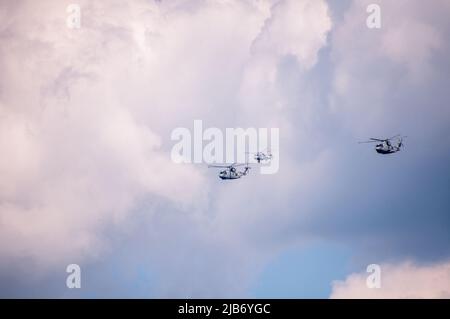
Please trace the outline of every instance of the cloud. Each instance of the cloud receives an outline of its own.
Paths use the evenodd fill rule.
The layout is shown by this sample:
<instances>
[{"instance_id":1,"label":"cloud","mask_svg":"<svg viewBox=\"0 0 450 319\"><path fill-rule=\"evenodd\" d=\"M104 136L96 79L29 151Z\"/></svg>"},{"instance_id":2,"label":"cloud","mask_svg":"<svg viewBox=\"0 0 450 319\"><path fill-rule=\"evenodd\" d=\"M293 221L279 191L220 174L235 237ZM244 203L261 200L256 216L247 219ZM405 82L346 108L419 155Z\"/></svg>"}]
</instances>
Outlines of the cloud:
<instances>
[{"instance_id":1,"label":"cloud","mask_svg":"<svg viewBox=\"0 0 450 319\"><path fill-rule=\"evenodd\" d=\"M272 119L276 111L268 102L263 105L269 112L255 123L249 116L243 121L233 115L247 109L259 109L256 100L243 101L242 96L247 94L268 101L279 89L276 83L267 82L266 73L278 69L278 62L290 55L296 56L301 66L311 69L317 61L317 53L324 45L331 25L324 1L251 1L239 2L217 1L203 2L187 1L167 2L137 1L126 3L119 1L97 2L81 1L81 29L66 28L66 8L64 3L49 0L44 2L23 1L15 5L2 3L2 11L7 13L1 28L0 125L0 150L3 155L0 160L0 254L5 262L0 266L12 276L21 277L20 273L10 273L16 264L24 260L36 266L33 271L50 273L56 269L65 269L64 263L88 264L114 254L113 237L126 235L129 246L143 254L142 263L151 264L165 284L158 289L160 296L229 296L232 292L244 295L254 269L269 255L253 234L240 233L254 220L263 224L261 218L253 207L242 225L235 225L247 196L241 196L255 181L244 182L236 189L212 183L202 167L170 163L170 130L180 126L188 127L198 118L217 127L239 126L246 123L254 127L267 124L278 126L288 122L285 115ZM248 91L252 81L272 86L272 92ZM270 65L258 62L253 66L253 58L268 54ZM312 33L305 24L320 20ZM229 200L234 192L236 207L232 212ZM275 182L285 189L291 184L279 179ZM25 267L20 270L32 277L30 269ZM185 277L187 272L197 275Z\"/></svg>"},{"instance_id":2,"label":"cloud","mask_svg":"<svg viewBox=\"0 0 450 319\"><path fill-rule=\"evenodd\" d=\"M369 289L366 284L367 277L371 274L365 273L357 273L349 275L344 281L336 281L332 283L333 289L330 297L339 299L343 298L358 299L386 298L387 299L424 298L428 299L443 298L447 299L450 298L450 262L422 266L408 262L397 264L386 264L380 265L381 269L381 287Z\"/></svg>"},{"instance_id":3,"label":"cloud","mask_svg":"<svg viewBox=\"0 0 450 319\"><path fill-rule=\"evenodd\" d=\"M126 86L125 64L136 67L138 63L135 56L141 52L133 36L132 24L127 23L119 27L120 20L111 21L115 17L126 18L139 13L141 7L121 6L118 2L103 8L114 14L103 17L99 14L100 6L84 4L83 28L78 31L69 29L65 25L66 14L64 5L56 1L47 1L39 5L32 2L22 2L15 7L3 5L11 14L2 30L2 56L0 64L4 66L0 82L2 87L0 117L1 138L0 183L0 253L5 259L29 256L44 268L69 256L80 260L98 255L103 248L102 228L116 226L131 213L142 197L151 195L173 203L188 213L196 210L205 203L206 195L202 190L206 183L202 174L192 167L175 165L168 161L168 153L161 148L161 135L153 129L150 121L140 118L128 101L134 95L134 87ZM144 82L147 73L143 72L139 79ZM150 103L148 108L156 108Z\"/></svg>"},{"instance_id":4,"label":"cloud","mask_svg":"<svg viewBox=\"0 0 450 319\"><path fill-rule=\"evenodd\" d=\"M382 3L383 29L372 30L365 28L366 8L354 0L341 20L334 20L326 2L312 0L290 1L81 1L81 29L66 28L66 4L50 0L0 4L4 22L0 27L0 152L0 204L0 278L7 278L8 287L32 275L29 269L17 271L17 264L38 265L48 279L55 271L75 262L101 273L100 265L130 271L143 268L156 282L146 282L156 297L247 297L248 289L268 260L289 245L313 238L345 242L358 257L368 251L379 259L408 254L422 259L424 253L447 256L447 190L448 156L443 153L450 141L448 131L447 57L445 3L431 4L423 11L419 1L403 7L388 1ZM170 162L171 132L176 127L192 127L194 119L202 119L205 127L280 127L280 173L261 177L253 170L250 176L235 183L221 183L213 172L200 165L177 165ZM399 129L415 145L397 157L381 158L355 143L362 137L399 133ZM103 282L95 282L100 296L110 293ZM18 297L26 293L26 282L14 289ZM134 289L121 287L120 296L133 296Z\"/></svg>"},{"instance_id":5,"label":"cloud","mask_svg":"<svg viewBox=\"0 0 450 319\"><path fill-rule=\"evenodd\" d=\"M277 56L277 57L289 55L295 56L301 66L306 69L310 68L316 64L318 52L327 43L327 34L331 27L331 19L329 15L327 4L323 1L293 1L289 0L279 2L272 7L270 18L266 20L261 32L252 44L252 48L255 52L268 54Z\"/></svg>"}]
</instances>

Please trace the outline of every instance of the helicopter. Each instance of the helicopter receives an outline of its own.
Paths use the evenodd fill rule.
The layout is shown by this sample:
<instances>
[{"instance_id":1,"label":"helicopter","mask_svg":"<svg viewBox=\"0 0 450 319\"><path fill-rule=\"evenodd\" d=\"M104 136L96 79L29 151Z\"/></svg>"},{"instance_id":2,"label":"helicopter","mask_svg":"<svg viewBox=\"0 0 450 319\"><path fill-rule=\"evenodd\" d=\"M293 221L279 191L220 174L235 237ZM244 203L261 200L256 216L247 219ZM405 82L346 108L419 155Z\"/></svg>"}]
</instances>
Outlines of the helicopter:
<instances>
[{"instance_id":1,"label":"helicopter","mask_svg":"<svg viewBox=\"0 0 450 319\"><path fill-rule=\"evenodd\" d=\"M254 156L254 158L257 162L258 163L269 161L271 160L273 155L272 155L270 151L266 151L268 152L266 153L263 151L259 151L255 153L247 152L247 154L253 154Z\"/></svg>"},{"instance_id":2,"label":"helicopter","mask_svg":"<svg viewBox=\"0 0 450 319\"><path fill-rule=\"evenodd\" d=\"M396 135L396 136L389 138L386 139L370 138L369 141L361 142L359 143L380 143L375 146L376 153L383 154L383 155L388 154L392 154L397 152L400 151L403 146L404 146L403 142L403 138L406 138L406 136ZM397 140L397 144L396 142L395 146L392 142L393 138Z\"/></svg>"},{"instance_id":3,"label":"helicopter","mask_svg":"<svg viewBox=\"0 0 450 319\"><path fill-rule=\"evenodd\" d=\"M238 179L242 177L247 175L249 170L252 168L248 166L248 163L242 164L238 164L234 163L230 165L210 165L207 167L212 168L227 168L224 170L220 171L219 176L220 179L225 180L231 180ZM238 171L235 167L243 166L245 165L244 170L242 171Z\"/></svg>"}]
</instances>

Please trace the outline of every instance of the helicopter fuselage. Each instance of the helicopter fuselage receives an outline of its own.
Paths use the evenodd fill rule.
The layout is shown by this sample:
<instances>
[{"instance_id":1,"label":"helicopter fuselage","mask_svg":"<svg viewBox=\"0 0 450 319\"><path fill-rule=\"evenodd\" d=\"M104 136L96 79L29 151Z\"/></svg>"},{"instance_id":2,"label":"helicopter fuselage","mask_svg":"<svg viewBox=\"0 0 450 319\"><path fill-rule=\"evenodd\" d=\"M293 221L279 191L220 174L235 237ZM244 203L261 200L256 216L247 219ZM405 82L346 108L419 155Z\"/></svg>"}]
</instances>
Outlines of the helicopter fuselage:
<instances>
[{"instance_id":1,"label":"helicopter fuselage","mask_svg":"<svg viewBox=\"0 0 450 319\"><path fill-rule=\"evenodd\" d=\"M376 151L377 153L382 154L392 154L398 152L398 150L394 150L382 149L378 149L377 147Z\"/></svg>"},{"instance_id":2,"label":"helicopter fuselage","mask_svg":"<svg viewBox=\"0 0 450 319\"><path fill-rule=\"evenodd\" d=\"M270 161L272 158L272 154L267 154L260 152L259 152L255 154L255 160L259 163L267 161Z\"/></svg>"},{"instance_id":3,"label":"helicopter fuselage","mask_svg":"<svg viewBox=\"0 0 450 319\"><path fill-rule=\"evenodd\" d=\"M247 175L250 168L247 163L247 165L243 171L239 171L233 166L228 167L227 169L223 170L219 173L219 178L223 180L232 180L239 179L242 177Z\"/></svg>"},{"instance_id":4,"label":"helicopter fuselage","mask_svg":"<svg viewBox=\"0 0 450 319\"><path fill-rule=\"evenodd\" d=\"M404 144L403 143L403 138L407 137L405 136L398 135L391 138L385 139L374 138L370 138L368 141L360 142L361 143L370 143L381 142L377 144L376 143L375 150L378 154L383 154L383 155L396 153L400 151L402 148ZM396 138L397 139L397 143L392 143L392 140Z\"/></svg>"},{"instance_id":5,"label":"helicopter fuselage","mask_svg":"<svg viewBox=\"0 0 450 319\"><path fill-rule=\"evenodd\" d=\"M219 178L223 180L230 180L237 179L241 178L242 174L241 173L230 170L224 170L219 173Z\"/></svg>"},{"instance_id":6,"label":"helicopter fuselage","mask_svg":"<svg viewBox=\"0 0 450 319\"><path fill-rule=\"evenodd\" d=\"M397 152L400 151L400 147L395 146L388 144L377 144L375 148L376 152L380 154L392 154Z\"/></svg>"}]
</instances>

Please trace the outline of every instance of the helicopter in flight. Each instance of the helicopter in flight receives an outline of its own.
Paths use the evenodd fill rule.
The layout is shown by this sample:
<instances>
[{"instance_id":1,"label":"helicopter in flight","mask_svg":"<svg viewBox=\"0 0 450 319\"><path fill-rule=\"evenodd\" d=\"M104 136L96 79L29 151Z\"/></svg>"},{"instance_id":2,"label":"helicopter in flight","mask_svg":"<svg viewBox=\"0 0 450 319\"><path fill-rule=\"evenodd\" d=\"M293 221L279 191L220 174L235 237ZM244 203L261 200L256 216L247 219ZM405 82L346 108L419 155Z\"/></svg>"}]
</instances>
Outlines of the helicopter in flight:
<instances>
[{"instance_id":1,"label":"helicopter in flight","mask_svg":"<svg viewBox=\"0 0 450 319\"><path fill-rule=\"evenodd\" d=\"M256 163L267 162L271 160L273 155L272 155L270 151L265 152L266 150L262 151L259 151L255 153L247 152L247 154L251 154L254 155L254 159L258 162Z\"/></svg>"},{"instance_id":2,"label":"helicopter in flight","mask_svg":"<svg viewBox=\"0 0 450 319\"><path fill-rule=\"evenodd\" d=\"M248 163L242 164L238 164L234 163L230 165L210 165L207 167L212 168L225 168L225 170L220 171L219 176L220 179L225 180L235 180L247 175L249 170L252 168L248 166ZM245 166L243 171L239 171L235 168L240 166Z\"/></svg>"},{"instance_id":3,"label":"helicopter in flight","mask_svg":"<svg viewBox=\"0 0 450 319\"><path fill-rule=\"evenodd\" d=\"M406 136L396 135L396 136L386 139L370 138L369 141L361 142L359 143L378 143L375 147L376 152L380 154L392 154L400 151L403 146L404 146L403 142L403 138L406 138ZM396 139L396 143L391 142L395 139Z\"/></svg>"}]
</instances>

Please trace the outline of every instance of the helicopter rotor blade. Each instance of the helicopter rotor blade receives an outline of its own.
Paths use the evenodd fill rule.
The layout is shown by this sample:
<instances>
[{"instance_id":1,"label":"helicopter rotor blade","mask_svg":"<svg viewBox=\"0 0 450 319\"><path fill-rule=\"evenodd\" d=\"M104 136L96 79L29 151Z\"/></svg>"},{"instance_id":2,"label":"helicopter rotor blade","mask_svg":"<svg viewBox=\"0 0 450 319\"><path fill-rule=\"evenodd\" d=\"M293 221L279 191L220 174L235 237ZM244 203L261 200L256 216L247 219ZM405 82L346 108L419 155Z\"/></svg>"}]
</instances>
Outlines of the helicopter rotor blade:
<instances>
[{"instance_id":1,"label":"helicopter rotor blade","mask_svg":"<svg viewBox=\"0 0 450 319\"><path fill-rule=\"evenodd\" d=\"M208 168L227 168L227 166L208 166Z\"/></svg>"},{"instance_id":2,"label":"helicopter rotor blade","mask_svg":"<svg viewBox=\"0 0 450 319\"><path fill-rule=\"evenodd\" d=\"M402 135L398 134L394 136L386 140L391 140L401 136Z\"/></svg>"},{"instance_id":3,"label":"helicopter rotor blade","mask_svg":"<svg viewBox=\"0 0 450 319\"><path fill-rule=\"evenodd\" d=\"M231 166L229 165L208 165L208 168L229 168L233 166L231 164Z\"/></svg>"},{"instance_id":4,"label":"helicopter rotor blade","mask_svg":"<svg viewBox=\"0 0 450 319\"><path fill-rule=\"evenodd\" d=\"M226 165L208 165L208 168L230 168L243 166L248 164L244 163L232 163L234 164Z\"/></svg>"},{"instance_id":5,"label":"helicopter rotor blade","mask_svg":"<svg viewBox=\"0 0 450 319\"><path fill-rule=\"evenodd\" d=\"M266 152L267 156L268 155L272 154L272 150L275 150L272 148L266 148L264 152ZM275 149L276 151L276 148Z\"/></svg>"}]
</instances>

